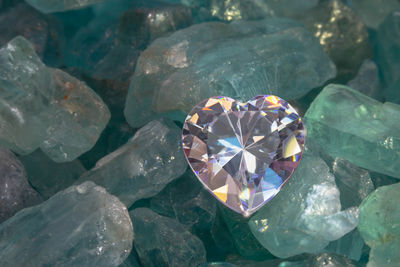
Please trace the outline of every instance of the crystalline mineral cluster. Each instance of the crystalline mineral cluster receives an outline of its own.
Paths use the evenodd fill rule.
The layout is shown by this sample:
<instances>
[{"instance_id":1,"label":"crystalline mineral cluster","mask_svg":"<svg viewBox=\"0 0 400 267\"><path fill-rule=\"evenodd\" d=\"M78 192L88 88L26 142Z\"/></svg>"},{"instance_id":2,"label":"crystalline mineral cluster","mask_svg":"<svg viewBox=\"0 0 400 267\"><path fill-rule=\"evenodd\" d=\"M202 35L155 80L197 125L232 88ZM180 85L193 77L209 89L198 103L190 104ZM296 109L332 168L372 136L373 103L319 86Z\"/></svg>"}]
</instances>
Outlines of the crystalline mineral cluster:
<instances>
[{"instance_id":1,"label":"crystalline mineral cluster","mask_svg":"<svg viewBox=\"0 0 400 267\"><path fill-rule=\"evenodd\" d=\"M400 0L0 0L0 266L159 267L385 267L400 266L400 194Z\"/></svg>"}]
</instances>

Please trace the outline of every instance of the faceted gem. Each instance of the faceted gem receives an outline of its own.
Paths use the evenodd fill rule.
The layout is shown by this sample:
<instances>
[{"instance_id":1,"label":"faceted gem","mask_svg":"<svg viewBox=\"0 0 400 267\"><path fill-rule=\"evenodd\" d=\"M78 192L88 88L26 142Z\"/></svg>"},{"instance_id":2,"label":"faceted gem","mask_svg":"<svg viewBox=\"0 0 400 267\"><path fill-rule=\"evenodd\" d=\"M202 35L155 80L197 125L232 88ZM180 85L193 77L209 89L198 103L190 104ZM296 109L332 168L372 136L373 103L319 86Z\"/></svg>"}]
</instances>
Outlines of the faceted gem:
<instances>
[{"instance_id":1,"label":"faceted gem","mask_svg":"<svg viewBox=\"0 0 400 267\"><path fill-rule=\"evenodd\" d=\"M293 108L285 101L273 95L256 96L247 103L241 103L228 97L211 97L196 105L186 118L183 130L183 146L186 157L192 169L200 180L217 199L228 207L241 214L248 216L254 212L275 196L292 175L299 163L304 147L305 133L301 118Z\"/></svg>"}]
</instances>

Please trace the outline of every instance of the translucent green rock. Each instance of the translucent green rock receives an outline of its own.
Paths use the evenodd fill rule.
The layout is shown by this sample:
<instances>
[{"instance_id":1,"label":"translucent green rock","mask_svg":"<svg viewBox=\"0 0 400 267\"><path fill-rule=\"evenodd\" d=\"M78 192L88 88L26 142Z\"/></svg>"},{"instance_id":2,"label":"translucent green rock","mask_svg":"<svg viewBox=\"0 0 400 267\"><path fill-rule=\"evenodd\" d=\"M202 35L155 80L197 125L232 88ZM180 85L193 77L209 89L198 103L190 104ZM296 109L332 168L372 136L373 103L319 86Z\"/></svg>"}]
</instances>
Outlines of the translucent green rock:
<instances>
[{"instance_id":1,"label":"translucent green rock","mask_svg":"<svg viewBox=\"0 0 400 267\"><path fill-rule=\"evenodd\" d=\"M397 184L380 187L377 189L365 199L360 207L359 222L358 228L365 241L371 248L371 250L367 267L390 266L399 266L400 260L400 207L397 200L400 198L400 183Z\"/></svg>"},{"instance_id":2,"label":"translucent green rock","mask_svg":"<svg viewBox=\"0 0 400 267\"><path fill-rule=\"evenodd\" d=\"M37 54L47 63L51 63L55 65L59 65L63 59L64 39L62 27L57 19L42 14L27 4L22 3L6 11L0 15L0 46L4 45L12 39L20 35L23 36L32 43Z\"/></svg>"},{"instance_id":3,"label":"translucent green rock","mask_svg":"<svg viewBox=\"0 0 400 267\"><path fill-rule=\"evenodd\" d=\"M185 229L181 224L174 220L166 217L161 216L147 208L138 208L130 212L131 217L134 225L134 234L135 236L134 245L139 256L140 262L145 266L180 266L184 267L197 266L202 263L206 262L206 255L204 247L200 240Z\"/></svg>"},{"instance_id":4,"label":"translucent green rock","mask_svg":"<svg viewBox=\"0 0 400 267\"><path fill-rule=\"evenodd\" d=\"M300 261L287 262L283 262L279 264L279 267L355 267L359 266L361 267L362 265L345 257L339 255L328 253L321 253L321 254L313 256L308 259Z\"/></svg>"},{"instance_id":5,"label":"translucent green rock","mask_svg":"<svg viewBox=\"0 0 400 267\"><path fill-rule=\"evenodd\" d=\"M190 168L183 176L167 185L162 192L150 199L150 208L161 215L167 216L175 219L185 226L190 231L196 234L210 231L214 223L216 215L216 199L211 196L210 193L205 190L203 186L198 180Z\"/></svg>"},{"instance_id":6,"label":"translucent green rock","mask_svg":"<svg viewBox=\"0 0 400 267\"><path fill-rule=\"evenodd\" d=\"M247 259L256 260L262 260L269 259L273 257L269 251L264 247L260 243L254 236L250 230L248 223L248 219L218 203L222 216L229 230L229 232L237 251L240 255Z\"/></svg>"},{"instance_id":7,"label":"translucent green rock","mask_svg":"<svg viewBox=\"0 0 400 267\"><path fill-rule=\"evenodd\" d=\"M370 97L378 100L382 100L382 84L380 80L378 68L374 61L368 59L364 60L364 61L359 69L356 77L348 82L348 86ZM390 100L394 103L395 101Z\"/></svg>"},{"instance_id":8,"label":"translucent green rock","mask_svg":"<svg viewBox=\"0 0 400 267\"><path fill-rule=\"evenodd\" d=\"M273 254L278 257L285 258L303 253L318 253L332 241L336 240L352 230L357 226L358 208L352 208L345 210L341 210L340 195L333 176L328 167L322 159L313 155L308 151L303 156L301 163L291 179L278 195L257 212L250 220L249 225L252 232L259 242Z\"/></svg>"},{"instance_id":9,"label":"translucent green rock","mask_svg":"<svg viewBox=\"0 0 400 267\"><path fill-rule=\"evenodd\" d=\"M399 162L400 154L400 133L399 129L400 121L400 106L389 102L383 104L356 91L348 87L341 85L332 84L325 87L313 102L305 115L305 121L308 132L307 138L321 145L331 156L343 158L358 166L377 172L400 178L400 166Z\"/></svg>"},{"instance_id":10,"label":"translucent green rock","mask_svg":"<svg viewBox=\"0 0 400 267\"><path fill-rule=\"evenodd\" d=\"M137 127L158 116L167 113L175 119L183 120L185 115L195 104L208 97L219 95L229 96L239 100L246 101L257 95L270 93L278 95L287 100L297 98L304 95L313 88L320 86L329 79L334 77L336 73L334 65L322 50L321 46L309 32L297 22L286 19L269 19L260 21L236 21L229 24L218 22L202 23L177 31L168 37L156 39L140 56L131 83L125 107L125 116L132 127Z\"/></svg>"},{"instance_id":11,"label":"translucent green rock","mask_svg":"<svg viewBox=\"0 0 400 267\"><path fill-rule=\"evenodd\" d=\"M0 225L0 266L102 266L106 267L117 266L122 263L131 251L133 236L132 224L126 207L115 197L107 193L104 189L91 182L88 182L77 186L73 186L59 193L40 205L22 210L4 223Z\"/></svg>"},{"instance_id":12,"label":"translucent green rock","mask_svg":"<svg viewBox=\"0 0 400 267\"><path fill-rule=\"evenodd\" d=\"M94 4L99 3L106 1L107 0L26 0L26 2L35 8L43 13L48 13L61 12L70 10L83 8Z\"/></svg>"},{"instance_id":13,"label":"translucent green rock","mask_svg":"<svg viewBox=\"0 0 400 267\"><path fill-rule=\"evenodd\" d=\"M350 0L350 5L361 18L368 27L375 29L379 26L388 14L394 11L400 11L400 2L397 0Z\"/></svg>"},{"instance_id":14,"label":"translucent green rock","mask_svg":"<svg viewBox=\"0 0 400 267\"><path fill-rule=\"evenodd\" d=\"M5 130L0 133L0 144L21 154L28 154L39 147L53 160L57 162L71 161L92 148L108 122L110 115L109 111L99 96L95 93L84 83L58 69L47 68L40 60L36 54L32 45L22 37L17 37L0 49L0 87L4 90L0 90L0 121Z\"/></svg>"},{"instance_id":15,"label":"translucent green rock","mask_svg":"<svg viewBox=\"0 0 400 267\"><path fill-rule=\"evenodd\" d=\"M388 87L392 85L397 81L400 80L400 56L398 51L400 51L400 12L395 12L388 15L383 22L379 27L377 33L377 40L376 59L381 71L385 85ZM387 101L390 101L390 95L388 95Z\"/></svg>"},{"instance_id":16,"label":"translucent green rock","mask_svg":"<svg viewBox=\"0 0 400 267\"><path fill-rule=\"evenodd\" d=\"M86 170L81 163L77 159L71 162L61 163L57 163L53 161L40 150L38 150L28 155L19 157L27 172L29 182L41 196L47 199L56 193L72 185Z\"/></svg>"},{"instance_id":17,"label":"translucent green rock","mask_svg":"<svg viewBox=\"0 0 400 267\"><path fill-rule=\"evenodd\" d=\"M366 26L354 12L340 0L322 1L318 6L303 14L299 19L318 39L325 52L326 52L336 65L338 71L338 75L341 80L347 80L354 77L363 61L368 58L372 58L372 48L369 42L369 35Z\"/></svg>"},{"instance_id":18,"label":"translucent green rock","mask_svg":"<svg viewBox=\"0 0 400 267\"><path fill-rule=\"evenodd\" d=\"M103 187L112 194L117 196L128 208L137 200L153 196L160 192L169 182L179 177L185 172L187 165L181 146L181 130L171 121L164 120L162 121L153 121L142 128L124 145L112 153L99 160L94 168L81 176L77 183L90 180Z\"/></svg>"},{"instance_id":19,"label":"translucent green rock","mask_svg":"<svg viewBox=\"0 0 400 267\"><path fill-rule=\"evenodd\" d=\"M27 176L24 167L15 155L10 151L0 147L0 219L0 223L8 219L21 209L38 204L42 201L41 197L39 195L30 185L27 179Z\"/></svg>"}]
</instances>

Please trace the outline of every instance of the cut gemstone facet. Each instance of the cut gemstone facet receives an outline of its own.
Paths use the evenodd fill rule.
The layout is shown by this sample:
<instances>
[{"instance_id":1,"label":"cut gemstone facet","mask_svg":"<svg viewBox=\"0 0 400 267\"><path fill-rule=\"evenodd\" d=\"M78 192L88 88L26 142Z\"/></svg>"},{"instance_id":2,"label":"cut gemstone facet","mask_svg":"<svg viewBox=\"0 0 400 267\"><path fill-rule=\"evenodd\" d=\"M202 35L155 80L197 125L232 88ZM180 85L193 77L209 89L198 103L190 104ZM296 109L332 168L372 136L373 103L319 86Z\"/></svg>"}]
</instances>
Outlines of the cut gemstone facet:
<instances>
[{"instance_id":1,"label":"cut gemstone facet","mask_svg":"<svg viewBox=\"0 0 400 267\"><path fill-rule=\"evenodd\" d=\"M301 118L296 111L290 104L278 97L271 95L263 95L254 98L246 103L241 103L228 97L214 97L206 99L194 107L185 120L183 131L183 146L186 157L193 171L206 188L222 203L233 210L246 216L250 215L274 197L293 174L299 163L304 149L305 131Z\"/></svg>"}]
</instances>

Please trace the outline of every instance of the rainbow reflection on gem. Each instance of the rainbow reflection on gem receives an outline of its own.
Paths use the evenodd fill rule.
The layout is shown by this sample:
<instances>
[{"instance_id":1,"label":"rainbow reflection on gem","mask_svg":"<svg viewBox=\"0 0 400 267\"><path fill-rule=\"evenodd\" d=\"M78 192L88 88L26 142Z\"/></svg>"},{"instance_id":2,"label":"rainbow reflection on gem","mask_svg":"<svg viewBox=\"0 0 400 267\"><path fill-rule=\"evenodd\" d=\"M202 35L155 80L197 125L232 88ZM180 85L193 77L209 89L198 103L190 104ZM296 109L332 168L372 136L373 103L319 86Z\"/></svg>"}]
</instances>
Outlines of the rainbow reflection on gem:
<instances>
[{"instance_id":1,"label":"rainbow reflection on gem","mask_svg":"<svg viewBox=\"0 0 400 267\"><path fill-rule=\"evenodd\" d=\"M241 103L228 97L211 97L196 105L186 118L183 129L183 146L186 157L193 171L206 188L221 202L233 210L246 216L250 215L274 197L293 174L299 163L304 149L305 131L301 118L291 105L277 96L269 95L255 97L246 103Z\"/></svg>"}]
</instances>

